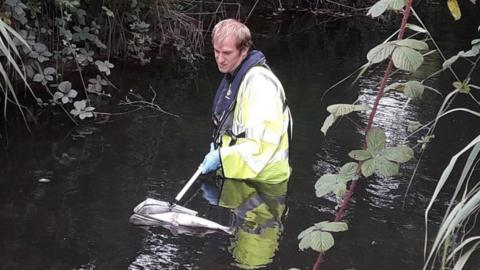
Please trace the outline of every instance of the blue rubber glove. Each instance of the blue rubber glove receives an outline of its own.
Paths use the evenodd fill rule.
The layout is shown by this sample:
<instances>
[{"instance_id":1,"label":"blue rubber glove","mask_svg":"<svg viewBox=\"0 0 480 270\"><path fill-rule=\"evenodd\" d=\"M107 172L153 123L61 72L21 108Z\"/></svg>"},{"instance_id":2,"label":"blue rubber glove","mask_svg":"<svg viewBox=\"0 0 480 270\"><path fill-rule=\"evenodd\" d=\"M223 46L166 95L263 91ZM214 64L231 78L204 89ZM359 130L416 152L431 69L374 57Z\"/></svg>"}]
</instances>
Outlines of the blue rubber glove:
<instances>
[{"instance_id":1,"label":"blue rubber glove","mask_svg":"<svg viewBox=\"0 0 480 270\"><path fill-rule=\"evenodd\" d=\"M213 144L211 144L210 147L210 152L205 156L204 160L201 165L202 167L202 174L207 174L219 168L220 166L220 158L219 151L214 149Z\"/></svg>"}]
</instances>

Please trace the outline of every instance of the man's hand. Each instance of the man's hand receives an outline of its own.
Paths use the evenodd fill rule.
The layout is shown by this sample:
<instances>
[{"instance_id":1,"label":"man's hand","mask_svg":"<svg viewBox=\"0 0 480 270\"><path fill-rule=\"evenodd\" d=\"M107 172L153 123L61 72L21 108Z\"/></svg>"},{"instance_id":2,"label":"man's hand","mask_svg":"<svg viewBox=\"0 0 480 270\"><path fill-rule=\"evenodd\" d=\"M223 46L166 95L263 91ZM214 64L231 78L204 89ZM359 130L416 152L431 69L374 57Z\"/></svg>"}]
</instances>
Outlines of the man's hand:
<instances>
[{"instance_id":1,"label":"man's hand","mask_svg":"<svg viewBox=\"0 0 480 270\"><path fill-rule=\"evenodd\" d=\"M214 149L214 146L212 142L210 145L210 152L205 156L204 160L201 165L202 167L202 174L207 174L219 168L220 166L220 157L218 149Z\"/></svg>"}]
</instances>

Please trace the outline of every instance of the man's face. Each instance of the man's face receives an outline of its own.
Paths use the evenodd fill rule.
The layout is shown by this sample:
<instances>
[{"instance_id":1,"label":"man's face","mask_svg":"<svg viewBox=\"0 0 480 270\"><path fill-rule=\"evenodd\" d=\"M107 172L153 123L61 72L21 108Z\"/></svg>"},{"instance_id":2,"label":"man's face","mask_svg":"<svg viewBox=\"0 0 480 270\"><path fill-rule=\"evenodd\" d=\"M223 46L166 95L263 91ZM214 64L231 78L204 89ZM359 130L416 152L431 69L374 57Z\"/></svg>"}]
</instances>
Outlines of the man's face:
<instances>
[{"instance_id":1,"label":"man's face","mask_svg":"<svg viewBox=\"0 0 480 270\"><path fill-rule=\"evenodd\" d=\"M222 41L214 41L214 48L215 58L219 71L223 73L228 73L232 74L245 58L248 52L248 48L246 48L239 50L236 45L236 39L233 35L229 35Z\"/></svg>"}]
</instances>

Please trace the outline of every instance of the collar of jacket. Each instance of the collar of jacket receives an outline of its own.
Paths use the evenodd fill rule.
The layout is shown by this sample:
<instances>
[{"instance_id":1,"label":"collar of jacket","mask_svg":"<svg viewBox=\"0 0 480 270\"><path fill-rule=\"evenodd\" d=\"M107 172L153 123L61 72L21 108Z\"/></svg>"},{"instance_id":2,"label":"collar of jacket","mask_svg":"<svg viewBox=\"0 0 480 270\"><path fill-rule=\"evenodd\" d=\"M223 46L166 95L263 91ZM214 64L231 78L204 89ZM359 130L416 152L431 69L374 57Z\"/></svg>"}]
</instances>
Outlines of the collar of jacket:
<instances>
[{"instance_id":1,"label":"collar of jacket","mask_svg":"<svg viewBox=\"0 0 480 270\"><path fill-rule=\"evenodd\" d=\"M239 87L249 69L255 66L262 65L266 62L265 57L262 52L253 49L242 62L232 75L228 74L225 74L218 88L213 102L212 117L216 130L219 130L225 121L229 112L233 110Z\"/></svg>"}]
</instances>

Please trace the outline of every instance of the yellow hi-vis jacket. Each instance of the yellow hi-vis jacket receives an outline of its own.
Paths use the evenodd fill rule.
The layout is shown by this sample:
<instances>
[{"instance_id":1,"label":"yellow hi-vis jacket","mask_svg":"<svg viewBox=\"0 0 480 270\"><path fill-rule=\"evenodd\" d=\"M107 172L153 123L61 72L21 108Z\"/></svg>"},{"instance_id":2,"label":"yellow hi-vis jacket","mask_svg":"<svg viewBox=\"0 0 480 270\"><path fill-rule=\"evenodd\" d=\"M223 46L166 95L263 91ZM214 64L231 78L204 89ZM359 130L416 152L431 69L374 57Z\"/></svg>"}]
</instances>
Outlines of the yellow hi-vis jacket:
<instances>
[{"instance_id":1,"label":"yellow hi-vis jacket","mask_svg":"<svg viewBox=\"0 0 480 270\"><path fill-rule=\"evenodd\" d=\"M221 167L220 173L226 178L259 181L266 183L278 183L288 179L291 172L288 159L289 141L289 128L291 117L286 101L284 90L280 82L270 69L265 66L253 66L245 75L239 87L234 110L230 121L227 125L232 128L221 135L219 153L220 153Z\"/></svg>"}]
</instances>

